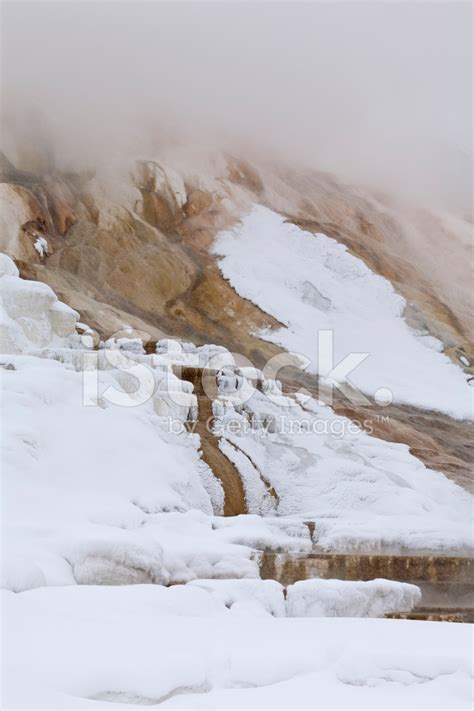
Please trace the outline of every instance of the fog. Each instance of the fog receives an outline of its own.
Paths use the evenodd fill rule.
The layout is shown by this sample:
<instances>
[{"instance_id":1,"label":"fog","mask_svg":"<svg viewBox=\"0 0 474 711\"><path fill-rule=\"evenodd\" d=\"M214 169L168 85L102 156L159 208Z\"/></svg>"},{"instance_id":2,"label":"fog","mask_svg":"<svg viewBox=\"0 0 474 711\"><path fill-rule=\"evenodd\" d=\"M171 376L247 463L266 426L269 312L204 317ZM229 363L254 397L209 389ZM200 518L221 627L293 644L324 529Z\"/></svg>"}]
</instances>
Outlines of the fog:
<instances>
[{"instance_id":1,"label":"fog","mask_svg":"<svg viewBox=\"0 0 474 711\"><path fill-rule=\"evenodd\" d=\"M471 3L443 2L253 2L41 2L3 2L2 51L3 144L12 155L14 142L47 136L53 143L58 161L113 161L155 149L159 142L179 139L231 147L247 155L259 149L286 160L416 196L425 196L466 212L470 206L472 141L472 12Z\"/></svg>"}]
</instances>

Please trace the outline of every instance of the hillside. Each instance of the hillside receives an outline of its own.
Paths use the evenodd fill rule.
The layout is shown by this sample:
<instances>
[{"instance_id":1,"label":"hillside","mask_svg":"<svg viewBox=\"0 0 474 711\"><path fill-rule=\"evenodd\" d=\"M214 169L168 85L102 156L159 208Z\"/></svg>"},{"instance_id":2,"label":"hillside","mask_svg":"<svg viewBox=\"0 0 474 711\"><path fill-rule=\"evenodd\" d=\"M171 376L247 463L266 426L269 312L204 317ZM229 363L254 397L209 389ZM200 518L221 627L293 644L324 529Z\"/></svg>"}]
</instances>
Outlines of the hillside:
<instances>
[{"instance_id":1,"label":"hillside","mask_svg":"<svg viewBox=\"0 0 474 711\"><path fill-rule=\"evenodd\" d=\"M123 176L20 168L3 156L1 193L2 394L8 417L3 424L3 587L10 618L7 704L60 708L159 705L183 708L249 706L308 707L315 684L330 705L355 704L365 708L382 703L387 683L402 706L423 676L422 703L445 705L453 692L467 699L467 624L443 626L440 636L425 622L421 633L391 620L354 620L347 617L387 617L466 622L472 619L471 397L473 377L467 248L468 223L452 216L408 207L395 199L338 181L334 176L251 162L214 151L187 147L159 159L135 160ZM50 637L44 662L37 666L39 639ZM374 653L347 637L369 637ZM152 666L157 644L168 660ZM405 651L413 642L426 661ZM341 617L329 631L325 617ZM348 663L350 655L360 657L360 668Z\"/></svg>"}]
</instances>

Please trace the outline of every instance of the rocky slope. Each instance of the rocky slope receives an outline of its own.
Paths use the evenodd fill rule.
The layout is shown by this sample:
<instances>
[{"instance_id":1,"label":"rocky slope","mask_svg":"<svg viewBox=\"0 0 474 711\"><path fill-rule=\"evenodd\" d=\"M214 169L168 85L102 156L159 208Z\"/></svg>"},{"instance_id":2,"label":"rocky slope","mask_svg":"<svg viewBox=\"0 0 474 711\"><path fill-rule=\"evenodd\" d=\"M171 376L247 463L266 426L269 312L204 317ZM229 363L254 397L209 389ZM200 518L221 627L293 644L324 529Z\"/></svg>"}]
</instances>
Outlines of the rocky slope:
<instances>
[{"instance_id":1,"label":"rocky slope","mask_svg":"<svg viewBox=\"0 0 474 711\"><path fill-rule=\"evenodd\" d=\"M214 152L186 152L185 162L179 152L163 161L141 160L130 165L129 174L121 178L88 173L67 175L51 168L38 172L16 168L6 157L2 156L0 192L2 198L1 249L14 258L23 277L45 282L97 332L97 341L132 327L146 340L169 336L190 340L197 344L216 343L245 356L258 368L283 349L257 334L281 327L280 321L237 293L223 276L211 247L219 231L233 227L254 203L265 205L307 230L324 233L346 245L350 252L363 260L372 271L387 278L406 301L404 319L419 332L433 335L442 342L446 354L472 378L474 350L468 334L472 333L470 293L469 224L455 217L404 206L387 196L345 184L330 175L297 171L263 162L259 166ZM472 453L468 443L469 425L438 413L433 415L415 406L392 405L385 408L355 406L338 393L334 410L361 422L369 421L376 434L390 441L405 442L427 465L441 470L467 487ZM285 370L280 375L290 389L303 381L311 393L318 393L317 377Z\"/></svg>"},{"instance_id":2,"label":"rocky slope","mask_svg":"<svg viewBox=\"0 0 474 711\"><path fill-rule=\"evenodd\" d=\"M313 707L316 692L336 706L354 706L354 688L361 708L386 706L387 688L400 706L410 705L415 694L421 705L447 707L455 694L468 708L470 643L467 625L425 624L419 620L462 623L472 620L472 498L467 491L471 459L466 402L469 372L463 300L447 289L448 308L437 308L444 291L431 273L436 300L421 302L428 290L400 268L395 289L356 254L307 223L312 206L299 207L299 190L275 175L223 157L213 171L171 168L148 161L133 165L129 180L108 181L102 176L25 172L4 161L0 288L3 296L0 371L6 416L2 423L2 582L9 652L4 666L6 707L81 708L149 705L234 708L238 695L243 706ZM299 367L316 329L334 328L336 361L354 344L373 344L372 369L355 374L365 398L354 400L355 390L332 393L326 373ZM374 404L374 388L387 381L393 389L393 404ZM380 272L390 267L394 253L373 245ZM329 211L330 198L319 188L313 203ZM345 207L355 198L351 190L339 187ZM419 310L402 300L412 286ZM361 256L369 242L357 231ZM416 404L428 396L434 410Z\"/></svg>"}]
</instances>

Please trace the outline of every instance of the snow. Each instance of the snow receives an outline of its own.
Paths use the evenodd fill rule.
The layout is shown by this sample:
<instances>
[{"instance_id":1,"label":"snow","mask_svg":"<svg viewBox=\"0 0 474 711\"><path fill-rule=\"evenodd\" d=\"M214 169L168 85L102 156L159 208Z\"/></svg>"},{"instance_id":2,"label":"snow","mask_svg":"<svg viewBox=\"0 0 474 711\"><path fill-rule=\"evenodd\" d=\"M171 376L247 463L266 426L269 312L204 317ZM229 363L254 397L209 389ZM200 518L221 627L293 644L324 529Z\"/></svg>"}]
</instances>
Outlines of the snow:
<instances>
[{"instance_id":1,"label":"snow","mask_svg":"<svg viewBox=\"0 0 474 711\"><path fill-rule=\"evenodd\" d=\"M0 253L0 276L6 276L19 277L19 271L14 262L10 257L3 253Z\"/></svg>"},{"instance_id":2,"label":"snow","mask_svg":"<svg viewBox=\"0 0 474 711\"><path fill-rule=\"evenodd\" d=\"M412 610L421 601L421 592L417 586L384 579L379 579L368 581L348 581L315 579L300 581L288 586L285 591L282 585L274 580L241 579L237 580L204 580L196 579L187 584L201 588L215 597L234 613L241 611L251 612L262 615L263 611L276 617L383 617L386 613L408 611Z\"/></svg>"},{"instance_id":3,"label":"snow","mask_svg":"<svg viewBox=\"0 0 474 711\"><path fill-rule=\"evenodd\" d=\"M38 571L37 584L63 584L62 577L43 569L45 556L55 556L57 560L68 561L72 568L89 555L87 566L95 569L103 556L113 557L110 550L116 546L119 566L124 555L130 561L129 569L138 567L129 556L143 555L153 579L163 573L153 568L153 548L160 544L144 524L148 515L161 511L185 511L193 507L212 515L213 503L205 485L214 478L200 458L198 451L199 440L184 433L169 435L162 419L155 414L152 400L140 408L113 406L83 407L82 374L54 361L25 356L9 356L8 360L15 370L2 370L3 406L12 414L4 423L2 460L3 468L3 515L6 549L3 570L6 586L22 590L24 576L28 577L33 573L19 573L19 569ZM99 385L103 388L117 384L112 371L99 371Z\"/></svg>"},{"instance_id":4,"label":"snow","mask_svg":"<svg viewBox=\"0 0 474 711\"><path fill-rule=\"evenodd\" d=\"M43 237L39 237L35 240L34 247L41 259L42 258L48 254L48 244L47 240Z\"/></svg>"},{"instance_id":5,"label":"snow","mask_svg":"<svg viewBox=\"0 0 474 711\"><path fill-rule=\"evenodd\" d=\"M255 392L241 415L232 407L217 423L225 428L228 417L247 427L240 436L225 429L219 445L241 471L250 509L254 514L227 519L215 515L223 510L222 486L199 456L199 438L182 430L170 431L170 418L156 414L157 404L169 396L173 418L185 417L174 397L194 398L190 386L159 367L150 370L158 383L152 398L134 407L121 407L102 397L109 388L127 387L127 373L100 356L97 377L98 393L95 404L83 405L83 373L75 368L86 353L69 349L51 354L71 356L70 363L20 354L1 357L3 405L10 414L3 427L3 463L4 585L13 590L80 583L185 582L197 578L257 578L259 569L253 554L262 549L309 552L314 545L330 550L434 549L447 552L471 547L470 513L471 497L441 474L428 470L402 446L385 443L361 432L351 435L344 419L335 417L329 408L310 402L313 413L294 403L290 413L293 422L317 422L328 426L321 434L287 433L274 428L263 436L257 425L277 422L288 411L270 402L264 393ZM143 368L148 356L111 351L118 358L137 358ZM305 520L316 522L312 541Z\"/></svg>"},{"instance_id":6,"label":"snow","mask_svg":"<svg viewBox=\"0 0 474 711\"><path fill-rule=\"evenodd\" d=\"M4 353L24 353L40 348L66 346L66 337L74 333L79 314L68 306L59 301L50 287L43 283L23 280L19 277L17 268L9 257L2 255L0 266L0 285L2 296L2 303L0 311L0 351Z\"/></svg>"},{"instance_id":7,"label":"snow","mask_svg":"<svg viewBox=\"0 0 474 711\"><path fill-rule=\"evenodd\" d=\"M361 582L357 581L325 580L312 579L297 582L287 588L287 614L291 617L380 617L387 613L394 612L411 611L421 600L421 593L418 587L414 585L382 579Z\"/></svg>"},{"instance_id":8,"label":"snow","mask_svg":"<svg viewBox=\"0 0 474 711\"><path fill-rule=\"evenodd\" d=\"M217 416L216 433L221 428L220 446L241 472L251 515L222 519L223 495L220 483L199 456L199 437L169 426L193 414L191 385L158 366L150 369L156 388L151 398L130 408L114 404L105 392L127 393L131 376L121 368L131 358L143 368L154 357L114 350L108 354L70 349L45 351L42 358L30 355L5 355L0 358L3 404L10 417L4 419L2 446L4 548L3 585L15 591L46 585L89 583L185 582L198 578L257 578L259 573L254 553L263 550L310 552L315 544L321 549L343 551L466 550L471 548L471 496L441 474L427 469L402 446L383 442L360 431L351 434L348 421L313 401L283 409L257 390L239 414L225 393L223 414ZM84 406L83 378L91 373L99 390ZM317 423L317 432L284 431L283 425ZM81 371L81 360L97 355L98 371ZM313 539L304 521L315 521ZM167 416L157 414L160 402L166 406ZM243 428L229 430L229 420Z\"/></svg>"},{"instance_id":9,"label":"snow","mask_svg":"<svg viewBox=\"0 0 474 711\"><path fill-rule=\"evenodd\" d=\"M233 444L224 438L219 441L219 448L225 455L236 467L239 472L242 482L244 490L246 503L248 512L263 515L270 515L276 513L276 503L269 492L259 472L248 457Z\"/></svg>"},{"instance_id":10,"label":"snow","mask_svg":"<svg viewBox=\"0 0 474 711\"><path fill-rule=\"evenodd\" d=\"M386 708L470 708L470 636L468 626L358 618L411 609L420 600L418 587L385 580L358 582L308 580L284 588L276 581L258 579L261 550L308 554L316 549L343 550L397 547L461 550L471 545L470 496L439 473L428 470L402 446L376 440L316 400L283 395L278 381L252 368L236 368L232 356L220 346L161 341L154 355L146 355L139 338L114 338L96 352L86 348L75 331L78 314L59 301L47 285L21 280L12 259L0 255L5 340L0 361L2 403L9 416L2 419L2 613L7 654L1 656L5 708L118 708L160 704L165 708ZM177 377L179 364L216 368L218 389L214 405L216 442L241 473L250 514L224 518L222 485L201 458L199 437L183 426L196 417L198 403L192 384ZM305 286L305 299L324 307L324 298Z\"/></svg>"},{"instance_id":11,"label":"snow","mask_svg":"<svg viewBox=\"0 0 474 711\"><path fill-rule=\"evenodd\" d=\"M177 366L181 365L186 366L217 369L235 365L234 359L231 353L224 347L212 344L206 344L202 346L196 346L191 343L185 343L172 339L162 339L156 343L156 354L155 363L159 363L161 358L165 362L171 363Z\"/></svg>"},{"instance_id":12,"label":"snow","mask_svg":"<svg viewBox=\"0 0 474 711\"><path fill-rule=\"evenodd\" d=\"M155 585L43 588L18 594L4 592L3 607L9 654L3 656L4 708L125 708L138 708L153 703L165 708L217 709L234 708L349 708L372 709L397 708L471 708L471 630L468 625L379 619L315 618L287 618L245 607L244 600L228 609L219 596L198 584L167 588Z\"/></svg>"},{"instance_id":13,"label":"snow","mask_svg":"<svg viewBox=\"0 0 474 711\"><path fill-rule=\"evenodd\" d=\"M254 611L265 612L276 617L285 617L286 609L283 586L274 580L245 579L235 580L202 580L198 579L191 581L188 585L197 587L206 591L221 602L234 613L244 609L245 604L249 610L247 603L251 603Z\"/></svg>"},{"instance_id":14,"label":"snow","mask_svg":"<svg viewBox=\"0 0 474 711\"><path fill-rule=\"evenodd\" d=\"M251 397L237 409L226 395L215 402L215 432L221 436L221 448L241 473L250 513L269 515L276 513L280 519L288 516L316 522L314 543L325 550L363 552L387 551L398 552L428 549L447 552L472 550L472 496L440 473L427 468L410 453L406 445L385 442L370 435L346 418L335 415L328 406L302 396L295 399L282 398L282 404L275 403L264 393L255 390ZM269 499L270 488L277 494Z\"/></svg>"},{"instance_id":15,"label":"snow","mask_svg":"<svg viewBox=\"0 0 474 711\"><path fill-rule=\"evenodd\" d=\"M322 234L312 234L284 221L281 216L262 206L255 206L236 229L220 233L213 247L214 253L221 256L219 264L223 274L240 295L250 300L285 325L281 329L264 331L260 336L310 360L309 370L327 377L331 369L317 357L317 331L333 331L334 367L351 354L369 354L347 376L348 381L372 399L380 388L391 390L395 401L444 412L456 418L472 419L472 391L468 388L465 375L447 356L437 350L439 346L435 339L421 337L406 324L403 318L405 303L386 279L371 272L361 260L351 255L343 245ZM334 381L345 382L345 374L334 374Z\"/></svg>"}]
</instances>

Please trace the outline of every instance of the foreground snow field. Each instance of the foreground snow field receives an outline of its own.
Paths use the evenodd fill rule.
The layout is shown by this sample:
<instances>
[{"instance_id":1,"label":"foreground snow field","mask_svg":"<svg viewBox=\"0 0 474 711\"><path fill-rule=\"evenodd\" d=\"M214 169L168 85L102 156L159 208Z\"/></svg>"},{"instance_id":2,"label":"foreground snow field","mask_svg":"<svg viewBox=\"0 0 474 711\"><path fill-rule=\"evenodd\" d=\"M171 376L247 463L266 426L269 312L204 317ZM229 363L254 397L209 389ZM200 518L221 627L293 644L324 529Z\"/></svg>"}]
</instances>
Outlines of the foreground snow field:
<instances>
[{"instance_id":1,"label":"foreground snow field","mask_svg":"<svg viewBox=\"0 0 474 711\"><path fill-rule=\"evenodd\" d=\"M15 594L6 592L3 603L9 652L4 675L6 708L137 708L158 703L162 708L215 709L273 709L316 708L403 709L467 709L471 707L471 627L462 624L422 623L398 620L273 618L261 605L234 605L229 609L216 597L194 585L166 588L159 586L46 588Z\"/></svg>"}]
</instances>

